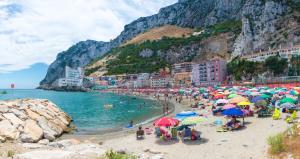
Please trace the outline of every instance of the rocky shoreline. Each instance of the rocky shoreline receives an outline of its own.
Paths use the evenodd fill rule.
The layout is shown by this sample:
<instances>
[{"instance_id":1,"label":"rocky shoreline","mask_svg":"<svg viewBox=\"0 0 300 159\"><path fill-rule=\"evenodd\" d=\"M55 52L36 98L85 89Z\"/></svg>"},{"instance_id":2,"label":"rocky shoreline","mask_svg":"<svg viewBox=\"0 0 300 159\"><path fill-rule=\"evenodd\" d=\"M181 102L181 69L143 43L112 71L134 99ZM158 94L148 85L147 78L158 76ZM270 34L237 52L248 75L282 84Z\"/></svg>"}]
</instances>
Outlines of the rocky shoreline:
<instances>
[{"instance_id":1,"label":"rocky shoreline","mask_svg":"<svg viewBox=\"0 0 300 159\"><path fill-rule=\"evenodd\" d=\"M53 103L48 100L42 99L18 99L16 100L0 101L0 142L12 141L16 141L25 143L29 143L46 142L53 141L64 133L70 132L72 130L71 125L72 118L60 109Z\"/></svg>"}]
</instances>

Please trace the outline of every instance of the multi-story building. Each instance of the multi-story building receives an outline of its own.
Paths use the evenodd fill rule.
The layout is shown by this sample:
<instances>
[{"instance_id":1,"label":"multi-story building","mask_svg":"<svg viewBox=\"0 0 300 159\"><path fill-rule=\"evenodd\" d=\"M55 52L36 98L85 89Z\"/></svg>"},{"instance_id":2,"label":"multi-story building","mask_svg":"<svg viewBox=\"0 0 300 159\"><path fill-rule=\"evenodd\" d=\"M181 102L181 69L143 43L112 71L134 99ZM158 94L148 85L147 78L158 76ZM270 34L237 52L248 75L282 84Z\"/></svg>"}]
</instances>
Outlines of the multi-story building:
<instances>
[{"instance_id":1,"label":"multi-story building","mask_svg":"<svg viewBox=\"0 0 300 159\"><path fill-rule=\"evenodd\" d=\"M186 63L177 63L172 66L172 73L173 75L177 73L190 72L192 72L192 63L188 62L184 62Z\"/></svg>"},{"instance_id":2,"label":"multi-story building","mask_svg":"<svg viewBox=\"0 0 300 159\"><path fill-rule=\"evenodd\" d=\"M268 51L261 52L250 54L244 55L240 57L243 59L245 59L250 61L261 62L265 61L268 57L273 56L279 55L281 58L285 58L289 60L288 61L294 56L300 56L300 45L297 45L292 47L286 48L275 49L273 50L269 49Z\"/></svg>"},{"instance_id":3,"label":"multi-story building","mask_svg":"<svg viewBox=\"0 0 300 159\"><path fill-rule=\"evenodd\" d=\"M189 86L191 83L192 67L192 63L188 62L184 62L186 63L178 63L173 65L172 68L172 73L174 80L174 85L177 86Z\"/></svg>"},{"instance_id":4,"label":"multi-story building","mask_svg":"<svg viewBox=\"0 0 300 159\"><path fill-rule=\"evenodd\" d=\"M68 86L72 86L81 87L83 83L83 77L84 79L83 70L81 67L79 67L75 69L74 69L70 67L66 66L65 71L65 77L63 78L58 79L55 84L57 84L55 85L59 87Z\"/></svg>"},{"instance_id":5,"label":"multi-story building","mask_svg":"<svg viewBox=\"0 0 300 159\"><path fill-rule=\"evenodd\" d=\"M193 64L192 77L192 81L195 85L199 86L200 85L213 85L223 83L226 78L226 61L221 59L211 59L213 60L204 61L199 63L195 63Z\"/></svg>"},{"instance_id":6,"label":"multi-story building","mask_svg":"<svg viewBox=\"0 0 300 159\"><path fill-rule=\"evenodd\" d=\"M174 81L175 86L190 86L191 84L191 80L192 72L183 72L181 73L177 73L173 75Z\"/></svg>"},{"instance_id":7,"label":"multi-story building","mask_svg":"<svg viewBox=\"0 0 300 159\"><path fill-rule=\"evenodd\" d=\"M150 84L151 88L165 88L169 86L171 80L170 76L166 76L154 75L156 76L152 76L150 79Z\"/></svg>"}]
</instances>

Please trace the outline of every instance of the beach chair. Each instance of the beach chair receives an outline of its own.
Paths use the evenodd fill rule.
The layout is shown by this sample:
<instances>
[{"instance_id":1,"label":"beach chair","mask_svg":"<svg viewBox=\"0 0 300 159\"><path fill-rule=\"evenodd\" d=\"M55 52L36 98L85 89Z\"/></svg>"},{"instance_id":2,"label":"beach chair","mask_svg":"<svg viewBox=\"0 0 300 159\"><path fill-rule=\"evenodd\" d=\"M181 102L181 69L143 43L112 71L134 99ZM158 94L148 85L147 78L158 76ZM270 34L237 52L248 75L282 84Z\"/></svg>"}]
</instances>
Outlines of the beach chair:
<instances>
[{"instance_id":1,"label":"beach chair","mask_svg":"<svg viewBox=\"0 0 300 159\"><path fill-rule=\"evenodd\" d=\"M155 133L157 137L160 137L162 135L161 131L159 127L155 127Z\"/></svg>"},{"instance_id":2,"label":"beach chair","mask_svg":"<svg viewBox=\"0 0 300 159\"><path fill-rule=\"evenodd\" d=\"M191 140L191 136L192 134L191 129L185 129L183 136L183 141L187 140Z\"/></svg>"},{"instance_id":3,"label":"beach chair","mask_svg":"<svg viewBox=\"0 0 300 159\"><path fill-rule=\"evenodd\" d=\"M147 135L151 135L153 130L150 128L145 128L145 131Z\"/></svg>"},{"instance_id":4,"label":"beach chair","mask_svg":"<svg viewBox=\"0 0 300 159\"><path fill-rule=\"evenodd\" d=\"M177 140L178 134L177 128L175 127L174 126L171 130L171 136L172 140Z\"/></svg>"},{"instance_id":5,"label":"beach chair","mask_svg":"<svg viewBox=\"0 0 300 159\"><path fill-rule=\"evenodd\" d=\"M280 110L276 109L275 110L272 116L273 120L279 120L281 118L281 114Z\"/></svg>"}]
</instances>

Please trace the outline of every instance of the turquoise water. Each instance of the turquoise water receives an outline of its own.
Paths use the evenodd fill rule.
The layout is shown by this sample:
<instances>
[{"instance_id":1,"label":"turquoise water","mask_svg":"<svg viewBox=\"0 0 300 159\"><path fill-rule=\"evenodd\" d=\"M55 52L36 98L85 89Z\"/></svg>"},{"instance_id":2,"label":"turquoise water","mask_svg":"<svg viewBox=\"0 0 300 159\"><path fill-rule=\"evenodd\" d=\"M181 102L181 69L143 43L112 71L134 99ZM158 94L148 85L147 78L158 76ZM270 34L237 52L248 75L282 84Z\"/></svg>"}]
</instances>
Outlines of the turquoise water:
<instances>
[{"instance_id":1,"label":"turquoise water","mask_svg":"<svg viewBox=\"0 0 300 159\"><path fill-rule=\"evenodd\" d=\"M123 127L128 124L130 120L134 120L134 124L137 124L148 119L158 116L162 113L162 109L160 104L155 101L129 97L130 96L123 96L110 93L88 92L90 93L80 92L60 92L40 90L6 90L9 94L0 94L0 100L23 98L35 98L48 99L53 102L72 117L77 128L79 133L92 133L100 131L106 131L110 129L119 128ZM113 108L108 110L102 106L106 104L112 104Z\"/></svg>"}]
</instances>

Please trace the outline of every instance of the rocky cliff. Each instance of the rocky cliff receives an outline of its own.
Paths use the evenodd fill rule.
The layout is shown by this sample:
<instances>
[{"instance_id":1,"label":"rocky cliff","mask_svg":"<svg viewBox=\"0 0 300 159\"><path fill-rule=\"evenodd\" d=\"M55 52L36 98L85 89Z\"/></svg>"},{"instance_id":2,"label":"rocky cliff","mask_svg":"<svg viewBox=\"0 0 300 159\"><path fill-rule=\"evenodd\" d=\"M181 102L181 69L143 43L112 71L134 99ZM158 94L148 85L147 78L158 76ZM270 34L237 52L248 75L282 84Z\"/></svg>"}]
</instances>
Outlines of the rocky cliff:
<instances>
[{"instance_id":1,"label":"rocky cliff","mask_svg":"<svg viewBox=\"0 0 300 159\"><path fill-rule=\"evenodd\" d=\"M80 42L66 51L59 54L54 62L50 66L45 78L41 83L42 86L50 86L58 78L63 76L64 66L68 65L72 67L84 66L94 59L100 57L112 49L133 38L139 34L147 31L152 28L167 25L174 25L182 27L199 28L205 28L220 23L231 20L242 20L242 31L234 37L237 37L229 48L234 48L229 50L234 56L248 53L262 49L266 49L271 46L275 47L282 44L286 45L291 39L293 43L298 43L298 35L296 34L298 25L297 17L293 22L294 15L289 17L295 25L291 27L290 32L284 34L285 39L273 40L273 35L278 34L282 35L284 33L277 33L281 28L277 27L283 25L279 22L283 23L282 19L295 13L293 6L295 6L296 0L179 0L178 3L161 9L158 14L147 17L140 18L125 26L123 32L115 39L110 42L102 42L90 41Z\"/></svg>"}]
</instances>

